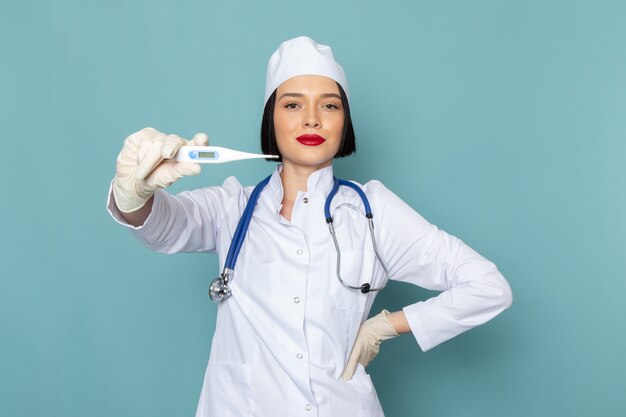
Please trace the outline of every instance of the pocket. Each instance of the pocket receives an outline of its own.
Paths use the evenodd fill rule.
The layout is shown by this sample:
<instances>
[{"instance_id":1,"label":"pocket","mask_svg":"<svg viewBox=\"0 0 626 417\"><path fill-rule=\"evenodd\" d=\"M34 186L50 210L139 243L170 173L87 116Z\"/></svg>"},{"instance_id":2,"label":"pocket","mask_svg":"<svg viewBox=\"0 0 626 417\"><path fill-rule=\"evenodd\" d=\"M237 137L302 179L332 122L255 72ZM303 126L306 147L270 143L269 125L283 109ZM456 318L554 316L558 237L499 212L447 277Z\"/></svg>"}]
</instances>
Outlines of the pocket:
<instances>
[{"instance_id":1,"label":"pocket","mask_svg":"<svg viewBox=\"0 0 626 417\"><path fill-rule=\"evenodd\" d=\"M347 381L339 380L334 388L329 392L329 404L332 415L340 415L360 417L383 416L381 405L369 374L367 374L363 366L359 363L351 380Z\"/></svg>"},{"instance_id":2,"label":"pocket","mask_svg":"<svg viewBox=\"0 0 626 417\"><path fill-rule=\"evenodd\" d=\"M333 247L329 269L330 296L335 309L335 323L333 327L337 340L342 340L343 348L342 357L343 363L347 361L365 314L366 307L368 300L368 294L363 294L360 290L346 287L340 281L337 275L337 254ZM362 251L350 250L343 250L340 257L340 270L343 281L352 286L359 286L363 283L362 278L363 262Z\"/></svg>"},{"instance_id":3,"label":"pocket","mask_svg":"<svg viewBox=\"0 0 626 417\"><path fill-rule=\"evenodd\" d=\"M337 252L333 246L331 254L329 269L331 295L339 309L361 313L365 310L368 294L364 294L360 290L347 287L341 283L337 274ZM357 250L342 250L339 259L339 263L341 279L347 284L355 287L359 287L364 283L370 281L365 273L364 264L363 251Z\"/></svg>"},{"instance_id":4,"label":"pocket","mask_svg":"<svg viewBox=\"0 0 626 417\"><path fill-rule=\"evenodd\" d=\"M254 256L249 256L245 257L241 257L236 266L231 285L233 299L238 300L240 307L245 314L256 314L255 311L260 308L266 308L269 303L283 290L283 277L280 273L281 269L279 261L267 262Z\"/></svg>"},{"instance_id":5,"label":"pocket","mask_svg":"<svg viewBox=\"0 0 626 417\"><path fill-rule=\"evenodd\" d=\"M357 363L353 376L350 382L353 382L358 385L368 389L373 388L373 384L370 375L366 371L364 367L361 363Z\"/></svg>"},{"instance_id":6,"label":"pocket","mask_svg":"<svg viewBox=\"0 0 626 417\"><path fill-rule=\"evenodd\" d=\"M383 410L378 397L370 375L360 363L358 363L351 381L348 381L353 384L359 393L358 398L360 398L362 402L364 412L364 416L370 417L371 416L384 416Z\"/></svg>"},{"instance_id":7,"label":"pocket","mask_svg":"<svg viewBox=\"0 0 626 417\"><path fill-rule=\"evenodd\" d=\"M209 362L205 375L204 384L196 417L220 416L221 417L245 417L250 415L250 388L251 364L221 363Z\"/></svg>"}]
</instances>

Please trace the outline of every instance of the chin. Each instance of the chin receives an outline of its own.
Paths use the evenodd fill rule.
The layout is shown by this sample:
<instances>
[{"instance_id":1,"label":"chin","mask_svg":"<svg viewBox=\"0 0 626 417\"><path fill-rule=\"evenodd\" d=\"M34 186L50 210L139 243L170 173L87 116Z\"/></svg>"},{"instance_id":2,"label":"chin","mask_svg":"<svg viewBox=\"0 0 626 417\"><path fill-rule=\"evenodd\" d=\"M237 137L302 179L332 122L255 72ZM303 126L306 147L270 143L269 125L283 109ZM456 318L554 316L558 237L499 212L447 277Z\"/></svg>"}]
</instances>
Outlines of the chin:
<instances>
[{"instance_id":1,"label":"chin","mask_svg":"<svg viewBox=\"0 0 626 417\"><path fill-rule=\"evenodd\" d=\"M333 158L328 159L312 158L308 158L288 159L283 156L283 164L287 164L295 166L312 167L324 167L332 164Z\"/></svg>"}]
</instances>

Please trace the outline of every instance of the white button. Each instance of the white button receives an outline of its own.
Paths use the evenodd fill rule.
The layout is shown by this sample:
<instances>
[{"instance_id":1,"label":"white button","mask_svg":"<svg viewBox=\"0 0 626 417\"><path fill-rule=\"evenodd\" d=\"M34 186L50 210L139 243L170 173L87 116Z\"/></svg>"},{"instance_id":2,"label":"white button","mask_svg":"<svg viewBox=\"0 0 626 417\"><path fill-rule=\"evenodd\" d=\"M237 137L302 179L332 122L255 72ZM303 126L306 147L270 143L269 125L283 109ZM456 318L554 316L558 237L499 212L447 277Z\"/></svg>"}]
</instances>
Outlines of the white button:
<instances>
[{"instance_id":1,"label":"white button","mask_svg":"<svg viewBox=\"0 0 626 417\"><path fill-rule=\"evenodd\" d=\"M303 203L307 204L309 200L307 199L309 198L305 197L303 199Z\"/></svg>"},{"instance_id":2,"label":"white button","mask_svg":"<svg viewBox=\"0 0 626 417\"><path fill-rule=\"evenodd\" d=\"M297 252L298 255L302 255L303 254L303 250L302 249L298 249Z\"/></svg>"},{"instance_id":3,"label":"white button","mask_svg":"<svg viewBox=\"0 0 626 417\"><path fill-rule=\"evenodd\" d=\"M306 410L309 411L313 408L312 407L311 404L306 404L305 407Z\"/></svg>"},{"instance_id":4,"label":"white button","mask_svg":"<svg viewBox=\"0 0 626 417\"><path fill-rule=\"evenodd\" d=\"M298 359L302 359L303 357L304 356L300 353L299 352L296 356Z\"/></svg>"},{"instance_id":5,"label":"white button","mask_svg":"<svg viewBox=\"0 0 626 417\"><path fill-rule=\"evenodd\" d=\"M300 302L300 298L298 297L294 297L293 301L295 302L293 303L298 303Z\"/></svg>"}]
</instances>

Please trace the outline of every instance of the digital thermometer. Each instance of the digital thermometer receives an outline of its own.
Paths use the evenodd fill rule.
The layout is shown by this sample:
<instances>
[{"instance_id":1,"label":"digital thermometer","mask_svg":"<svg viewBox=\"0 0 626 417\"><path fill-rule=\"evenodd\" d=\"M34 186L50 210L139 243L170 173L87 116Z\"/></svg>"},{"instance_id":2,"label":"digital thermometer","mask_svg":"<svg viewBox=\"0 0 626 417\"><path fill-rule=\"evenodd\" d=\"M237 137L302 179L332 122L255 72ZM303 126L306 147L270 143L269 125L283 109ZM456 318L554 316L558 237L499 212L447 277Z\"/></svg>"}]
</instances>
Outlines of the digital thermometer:
<instances>
[{"instance_id":1,"label":"digital thermometer","mask_svg":"<svg viewBox=\"0 0 626 417\"><path fill-rule=\"evenodd\" d=\"M275 159L280 157L277 155L268 155L251 153L238 151L222 147L214 146L182 146L174 157L175 161L201 163L222 163L246 159L265 158L270 158Z\"/></svg>"}]
</instances>

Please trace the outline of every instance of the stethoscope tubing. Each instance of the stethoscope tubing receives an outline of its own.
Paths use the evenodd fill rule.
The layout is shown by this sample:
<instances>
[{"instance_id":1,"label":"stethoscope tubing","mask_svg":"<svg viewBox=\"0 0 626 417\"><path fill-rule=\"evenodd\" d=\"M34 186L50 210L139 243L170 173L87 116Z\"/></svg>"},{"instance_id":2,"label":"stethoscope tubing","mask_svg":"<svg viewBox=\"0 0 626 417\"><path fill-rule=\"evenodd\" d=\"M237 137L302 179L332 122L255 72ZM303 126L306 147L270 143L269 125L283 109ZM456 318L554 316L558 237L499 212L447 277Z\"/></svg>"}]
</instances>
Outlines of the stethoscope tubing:
<instances>
[{"instance_id":1,"label":"stethoscope tubing","mask_svg":"<svg viewBox=\"0 0 626 417\"><path fill-rule=\"evenodd\" d=\"M384 283L382 286L372 289L369 283L365 283L358 287L348 284L342 279L340 270L341 258L341 253L334 228L332 217L328 217L327 221L332 238L336 249L337 255L336 273L339 280L344 286L352 289L359 290L363 293L366 293L372 291L380 291L386 286L389 281L389 273L386 266L378 252L374 231L373 217L370 211L370 217L367 217L368 225L370 233L374 252L382 267L385 273L386 278Z\"/></svg>"},{"instance_id":2,"label":"stethoscope tubing","mask_svg":"<svg viewBox=\"0 0 626 417\"><path fill-rule=\"evenodd\" d=\"M248 201L241 219L235 231L233 241L230 246L224 266L225 270L234 271L235 264L244 241L257 202L261 192L269 182L271 175L270 175L259 183L253 190Z\"/></svg>"},{"instance_id":3,"label":"stethoscope tubing","mask_svg":"<svg viewBox=\"0 0 626 417\"><path fill-rule=\"evenodd\" d=\"M326 200L324 208L324 212L327 223L332 223L332 217L330 213L330 205L332 200L339 189L340 185L348 186L357 192L361 199L364 205L365 209L365 214L368 219L373 217L369 201L366 196L364 192L355 184L349 181L344 180L340 179L334 178L334 183L333 187Z\"/></svg>"},{"instance_id":4,"label":"stethoscope tubing","mask_svg":"<svg viewBox=\"0 0 626 417\"><path fill-rule=\"evenodd\" d=\"M386 286L390 278L387 268L379 254L377 248L374 231L373 216L369 202L363 190L354 183L334 177L334 184L325 202L324 213L337 253L337 261L336 270L339 281L347 288L358 290L365 294L371 291L380 291ZM358 287L350 285L343 280L340 273L341 253L333 224L333 219L330 213L330 204L342 184L356 191L363 203L365 214L370 232L374 251L377 258L381 264L386 276L384 285L372 289L369 283L365 283ZM244 241L258 200L261 192L271 179L271 174L256 185L251 194L235 231L226 259L223 271L220 276L212 281L209 292L211 299L216 302L222 301L231 295L231 290L228 284L233 273L238 256Z\"/></svg>"}]
</instances>

